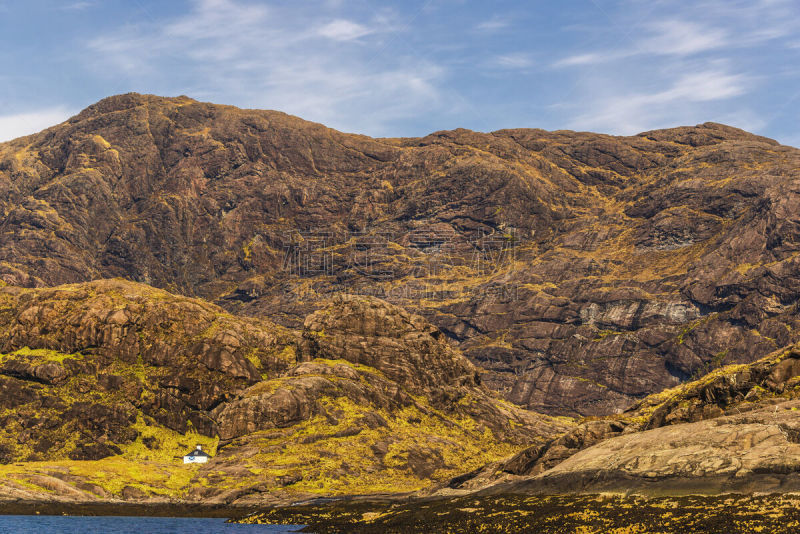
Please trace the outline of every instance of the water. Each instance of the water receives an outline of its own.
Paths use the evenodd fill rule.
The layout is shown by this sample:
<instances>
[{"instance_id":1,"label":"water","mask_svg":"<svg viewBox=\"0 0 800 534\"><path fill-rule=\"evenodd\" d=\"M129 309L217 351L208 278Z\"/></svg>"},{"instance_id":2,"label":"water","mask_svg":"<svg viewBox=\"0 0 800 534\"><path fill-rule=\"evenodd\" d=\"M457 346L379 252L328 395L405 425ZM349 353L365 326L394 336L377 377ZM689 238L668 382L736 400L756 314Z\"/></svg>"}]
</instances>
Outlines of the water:
<instances>
[{"instance_id":1,"label":"water","mask_svg":"<svg viewBox=\"0 0 800 534\"><path fill-rule=\"evenodd\" d=\"M298 531L302 526L286 526L226 524L224 519L200 518L119 517L59 516L0 516L0 534L207 534L282 534Z\"/></svg>"}]
</instances>

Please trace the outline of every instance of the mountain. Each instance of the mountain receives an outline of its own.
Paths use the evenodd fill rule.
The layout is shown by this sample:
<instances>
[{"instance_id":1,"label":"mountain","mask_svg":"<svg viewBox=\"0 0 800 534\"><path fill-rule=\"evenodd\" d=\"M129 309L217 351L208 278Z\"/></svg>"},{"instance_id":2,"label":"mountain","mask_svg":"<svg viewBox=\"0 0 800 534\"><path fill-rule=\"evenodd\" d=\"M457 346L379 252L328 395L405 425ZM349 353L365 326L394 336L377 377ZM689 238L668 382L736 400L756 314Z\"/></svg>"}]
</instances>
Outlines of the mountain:
<instances>
[{"instance_id":1,"label":"mountain","mask_svg":"<svg viewBox=\"0 0 800 534\"><path fill-rule=\"evenodd\" d=\"M635 401L728 364L752 362L782 346L799 341L796 314L799 231L797 219L800 151L731 127L710 123L622 137L564 131L511 130L483 133L461 130L437 132L423 138L377 139L342 133L277 112L246 110L176 98L129 94L103 99L66 122L34 135L0 145L0 278L11 285L32 288L117 277L212 301L238 316L267 317L285 327L296 328L326 300L341 292L381 298L421 315L447 335L482 372L482 382L516 404L551 415L603 415L623 410Z\"/></svg>"},{"instance_id":2,"label":"mountain","mask_svg":"<svg viewBox=\"0 0 800 534\"><path fill-rule=\"evenodd\" d=\"M0 501L211 503L239 506L285 504L318 496L409 496L435 498L634 491L645 494L796 491L800 360L798 251L800 247L800 150L734 128L712 123L619 137L567 131L505 130L495 132L443 131L421 138L378 139L343 133L274 111L244 110L178 98L131 94L104 99L59 126L0 145ZM199 444L213 456L208 464L184 467L179 457Z\"/></svg>"}]
</instances>

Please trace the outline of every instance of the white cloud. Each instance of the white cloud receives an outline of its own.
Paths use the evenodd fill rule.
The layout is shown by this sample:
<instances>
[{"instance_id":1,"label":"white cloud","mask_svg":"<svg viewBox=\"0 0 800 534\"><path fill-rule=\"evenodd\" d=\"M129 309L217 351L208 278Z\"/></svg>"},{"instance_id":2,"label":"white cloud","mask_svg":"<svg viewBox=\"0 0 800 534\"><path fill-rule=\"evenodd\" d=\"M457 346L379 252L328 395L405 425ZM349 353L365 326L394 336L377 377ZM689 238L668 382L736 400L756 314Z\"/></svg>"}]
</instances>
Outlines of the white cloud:
<instances>
[{"instance_id":1,"label":"white cloud","mask_svg":"<svg viewBox=\"0 0 800 534\"><path fill-rule=\"evenodd\" d=\"M213 41L218 45L225 45L228 40L231 44L240 42L245 39L249 39L264 29L263 25L269 21L270 10L264 6L243 3L230 0L194 0L194 9L184 16L172 21L164 23L162 27L156 28L155 33L160 34L165 38L180 38L196 42L208 42Z\"/></svg>"},{"instance_id":2,"label":"white cloud","mask_svg":"<svg viewBox=\"0 0 800 534\"><path fill-rule=\"evenodd\" d=\"M354 40L372 33L372 30L366 27L348 20L338 19L326 24L318 29L318 33L320 36L339 41L347 41Z\"/></svg>"},{"instance_id":3,"label":"white cloud","mask_svg":"<svg viewBox=\"0 0 800 534\"><path fill-rule=\"evenodd\" d=\"M743 94L745 90L746 77L739 75L730 74L721 71L704 71L684 75L670 89L645 96L645 103L662 103L680 100L692 102L701 102L731 98Z\"/></svg>"},{"instance_id":4,"label":"white cloud","mask_svg":"<svg viewBox=\"0 0 800 534\"><path fill-rule=\"evenodd\" d=\"M568 67L590 65L594 65L610 61L614 59L618 59L618 55L607 53L586 53L569 56L557 61L552 65L555 67Z\"/></svg>"},{"instance_id":5,"label":"white cloud","mask_svg":"<svg viewBox=\"0 0 800 534\"><path fill-rule=\"evenodd\" d=\"M621 43L625 46L574 53L554 62L553 67L579 67L630 59L641 56L667 56L684 57L713 53L731 53L779 39L794 37L800 32L800 10L795 0L755 0L745 1L723 0L703 0L683 7L679 11L665 3L661 8L657 4L628 0L627 15L629 19L615 29L624 36ZM789 41L784 46L792 46Z\"/></svg>"},{"instance_id":6,"label":"white cloud","mask_svg":"<svg viewBox=\"0 0 800 534\"><path fill-rule=\"evenodd\" d=\"M766 128L769 122L747 105L753 101L742 99L732 106L732 99L750 94L760 84L771 83L758 63L763 56L773 57L773 51L790 49L800 33L800 5L794 0L701 0L678 7L668 2L644 2L640 0L621 0L620 20L613 32L606 28L581 28L585 42L592 45L569 50L550 66L565 71L559 75L574 76L572 89L565 92L559 105L550 107L566 115L569 127L631 134L650 129L715 120L753 131Z\"/></svg>"},{"instance_id":7,"label":"white cloud","mask_svg":"<svg viewBox=\"0 0 800 534\"><path fill-rule=\"evenodd\" d=\"M589 66L613 62L638 56L689 56L725 47L731 44L727 32L717 28L704 26L696 23L679 19L661 20L654 24L648 25L644 35L633 38L628 48L581 53L568 56L553 63L555 68Z\"/></svg>"},{"instance_id":8,"label":"white cloud","mask_svg":"<svg viewBox=\"0 0 800 534\"><path fill-rule=\"evenodd\" d=\"M340 129L378 135L393 135L388 123L450 105L441 96L439 89L444 70L434 62L405 53L391 53L397 44L394 32L403 27L402 20L392 20L392 13L382 10L363 20L337 16L329 10L337 6L320 6L315 12L303 3L262 5L238 0L195 0L190 11L174 19L148 26L130 26L116 29L89 41L98 74L111 77L128 76L133 86L145 86L147 91L165 94L186 94L198 98L250 107L277 109Z\"/></svg>"},{"instance_id":9,"label":"white cloud","mask_svg":"<svg viewBox=\"0 0 800 534\"><path fill-rule=\"evenodd\" d=\"M719 114L713 118L714 121L733 126L751 132L755 132L759 131L766 126L768 122L763 115L747 109L740 109L738 110Z\"/></svg>"},{"instance_id":10,"label":"white cloud","mask_svg":"<svg viewBox=\"0 0 800 534\"><path fill-rule=\"evenodd\" d=\"M0 142L7 141L27 135L33 134L62 122L71 116L73 113L62 107L56 107L24 113L9 115L0 115Z\"/></svg>"}]
</instances>

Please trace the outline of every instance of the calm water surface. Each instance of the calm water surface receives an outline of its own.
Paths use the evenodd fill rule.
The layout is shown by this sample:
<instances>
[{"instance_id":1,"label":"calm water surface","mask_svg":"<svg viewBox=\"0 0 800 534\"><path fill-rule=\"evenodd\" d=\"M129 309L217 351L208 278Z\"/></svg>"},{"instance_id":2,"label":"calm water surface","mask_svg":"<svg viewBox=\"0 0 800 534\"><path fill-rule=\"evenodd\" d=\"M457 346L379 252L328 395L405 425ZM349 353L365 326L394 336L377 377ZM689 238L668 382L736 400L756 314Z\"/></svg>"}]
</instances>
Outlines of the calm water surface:
<instances>
[{"instance_id":1,"label":"calm water surface","mask_svg":"<svg viewBox=\"0 0 800 534\"><path fill-rule=\"evenodd\" d=\"M0 534L202 534L209 533L232 534L279 534L296 532L302 527L226 524L224 519L194 518L119 517L42 516L0 516Z\"/></svg>"}]
</instances>

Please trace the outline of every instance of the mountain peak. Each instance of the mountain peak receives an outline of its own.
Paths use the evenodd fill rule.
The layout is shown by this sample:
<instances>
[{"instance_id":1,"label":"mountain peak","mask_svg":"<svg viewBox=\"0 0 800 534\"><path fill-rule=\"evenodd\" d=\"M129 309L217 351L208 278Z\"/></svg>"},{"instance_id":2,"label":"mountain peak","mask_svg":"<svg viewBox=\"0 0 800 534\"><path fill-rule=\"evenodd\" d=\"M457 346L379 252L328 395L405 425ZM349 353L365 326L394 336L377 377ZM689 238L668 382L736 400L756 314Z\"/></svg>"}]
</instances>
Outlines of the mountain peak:
<instances>
[{"instance_id":1,"label":"mountain peak","mask_svg":"<svg viewBox=\"0 0 800 534\"><path fill-rule=\"evenodd\" d=\"M112 113L118 111L122 111L144 105L171 106L179 106L198 102L188 96L166 97L150 94L143 94L131 92L129 93L114 95L104 98L82 110L77 116L77 118L87 118L97 114Z\"/></svg>"},{"instance_id":2,"label":"mountain peak","mask_svg":"<svg viewBox=\"0 0 800 534\"><path fill-rule=\"evenodd\" d=\"M715 144L724 141L747 141L778 145L778 142L772 139L754 134L742 129L727 125L713 122L707 122L696 125L654 130L640 133L638 136L661 141L667 141L694 146L699 146Z\"/></svg>"}]
</instances>

